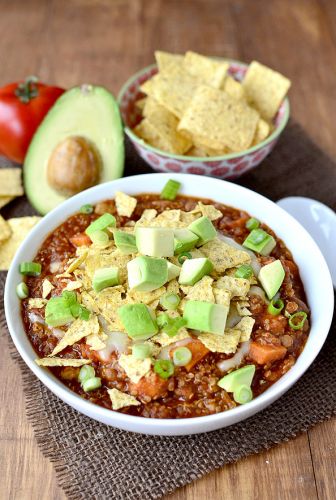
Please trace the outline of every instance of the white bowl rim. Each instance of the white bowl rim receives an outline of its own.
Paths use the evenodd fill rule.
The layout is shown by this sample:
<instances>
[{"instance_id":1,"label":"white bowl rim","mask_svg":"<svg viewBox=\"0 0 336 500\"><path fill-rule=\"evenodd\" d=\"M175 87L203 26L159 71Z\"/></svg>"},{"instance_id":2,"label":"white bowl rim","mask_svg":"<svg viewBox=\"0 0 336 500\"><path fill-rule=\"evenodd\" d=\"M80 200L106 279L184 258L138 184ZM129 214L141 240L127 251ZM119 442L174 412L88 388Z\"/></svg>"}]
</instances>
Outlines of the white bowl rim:
<instances>
[{"instance_id":1,"label":"white bowl rim","mask_svg":"<svg viewBox=\"0 0 336 500\"><path fill-rule=\"evenodd\" d=\"M161 433L162 427L169 428L168 435L175 435L205 432L194 428L212 426L210 430L223 427L239 422L266 407L290 388L306 371L319 353L327 337L333 316L334 298L333 286L328 268L323 256L315 242L303 227L290 215L270 200L256 192L234 183L210 177L205 178L193 174L173 173L150 173L126 177L95 186L72 197L51 211L34 227L18 249L9 269L5 286L4 300L7 323L11 337L22 358L37 377L55 394L68 404L86 415L91 414L93 418L118 428L132 430L136 427L141 427L141 433L165 435L166 431ZM223 195L225 197L225 189L230 190L237 195L237 199L245 194L253 197L261 202L264 208L271 207L286 224L292 226L298 237L303 238L314 255L315 263L319 270L319 276L323 277L324 295L323 327L316 340L315 350L308 353L305 365L299 368L297 363L273 385L249 403L217 414L181 419L160 419L134 416L109 410L85 400L62 384L49 370L38 366L31 355L21 343L20 336L14 327L15 313L10 306L14 296L19 304L15 291L18 280L18 267L35 238L39 240L38 247L60 222L55 225L52 219L59 217L64 220L76 211L74 207L78 207L90 202L95 203L113 196L114 192L120 190L127 192L127 183L135 179L140 188L136 188L138 193L150 192L149 188L142 191L141 186L147 187L154 176L163 185L170 178L186 184L190 178L194 181L202 181L202 190L205 182L212 193L211 187L221 183ZM25 335L24 326L20 325ZM224 203L223 199L218 201Z\"/></svg>"},{"instance_id":2,"label":"white bowl rim","mask_svg":"<svg viewBox=\"0 0 336 500\"><path fill-rule=\"evenodd\" d=\"M216 156L206 157L202 157L179 155L163 151L147 143L136 135L133 131L123 120L125 132L130 139L138 144L142 147L162 157L166 157L177 160L181 160L193 162L211 162L241 158L243 159L246 155L251 154L259 150L280 136L288 122L290 114L290 106L289 99L287 96L281 105L284 106L284 114L280 123L266 139L255 145L245 150L239 152ZM127 79L118 94L117 100L120 107L124 95L129 87L142 75L158 66L154 63L140 70ZM237 60L222 58L218 58L243 67L248 67L248 64Z\"/></svg>"}]
</instances>

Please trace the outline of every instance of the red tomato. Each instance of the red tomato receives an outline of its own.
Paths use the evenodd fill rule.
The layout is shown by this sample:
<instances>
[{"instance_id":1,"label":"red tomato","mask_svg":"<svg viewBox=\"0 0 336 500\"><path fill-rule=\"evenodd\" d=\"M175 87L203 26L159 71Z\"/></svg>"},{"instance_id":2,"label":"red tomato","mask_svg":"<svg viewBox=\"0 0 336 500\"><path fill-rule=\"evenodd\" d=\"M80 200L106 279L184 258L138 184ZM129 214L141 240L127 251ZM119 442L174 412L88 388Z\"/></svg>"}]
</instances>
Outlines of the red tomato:
<instances>
[{"instance_id":1,"label":"red tomato","mask_svg":"<svg viewBox=\"0 0 336 500\"><path fill-rule=\"evenodd\" d=\"M30 77L23 83L15 83L9 84L0 89L0 152L10 159L19 163L23 163L24 158L33 135L48 111L57 99L64 91L62 88L49 86L38 82L35 77Z\"/></svg>"}]
</instances>

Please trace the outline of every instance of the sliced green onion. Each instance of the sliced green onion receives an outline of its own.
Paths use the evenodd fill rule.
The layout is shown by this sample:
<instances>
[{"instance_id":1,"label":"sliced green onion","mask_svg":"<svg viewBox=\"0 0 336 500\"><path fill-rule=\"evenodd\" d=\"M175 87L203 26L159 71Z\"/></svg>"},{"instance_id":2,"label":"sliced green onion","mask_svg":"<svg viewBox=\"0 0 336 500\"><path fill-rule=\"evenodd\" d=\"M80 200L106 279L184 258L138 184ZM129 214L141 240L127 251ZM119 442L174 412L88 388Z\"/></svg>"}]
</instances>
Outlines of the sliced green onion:
<instances>
[{"instance_id":1,"label":"sliced green onion","mask_svg":"<svg viewBox=\"0 0 336 500\"><path fill-rule=\"evenodd\" d=\"M251 389L248 385L241 385L234 391L233 396L235 401L240 404L245 404L249 402L253 399L253 393Z\"/></svg>"},{"instance_id":2,"label":"sliced green onion","mask_svg":"<svg viewBox=\"0 0 336 500\"><path fill-rule=\"evenodd\" d=\"M87 392L95 390L101 387L101 378L97 377L93 377L86 380L82 383L82 387L85 392Z\"/></svg>"},{"instance_id":3,"label":"sliced green onion","mask_svg":"<svg viewBox=\"0 0 336 500\"><path fill-rule=\"evenodd\" d=\"M81 367L78 376L78 381L82 384L87 380L95 377L95 371L93 367L89 365L85 365Z\"/></svg>"},{"instance_id":4,"label":"sliced green onion","mask_svg":"<svg viewBox=\"0 0 336 500\"><path fill-rule=\"evenodd\" d=\"M175 366L185 366L190 362L192 358L192 354L190 350L186 347L179 347L174 351L173 356L173 361Z\"/></svg>"},{"instance_id":5,"label":"sliced green onion","mask_svg":"<svg viewBox=\"0 0 336 500\"><path fill-rule=\"evenodd\" d=\"M251 230L256 229L260 226L260 222L255 218L251 218L246 222L245 226L248 230L253 231Z\"/></svg>"},{"instance_id":6,"label":"sliced green onion","mask_svg":"<svg viewBox=\"0 0 336 500\"><path fill-rule=\"evenodd\" d=\"M169 317L166 312L161 314L159 314L156 319L157 320L157 324L160 329L164 327L164 326L168 324L170 318Z\"/></svg>"},{"instance_id":7,"label":"sliced green onion","mask_svg":"<svg viewBox=\"0 0 336 500\"><path fill-rule=\"evenodd\" d=\"M178 262L182 265L185 260L188 259L192 259L192 254L189 252L185 252L181 253L178 257Z\"/></svg>"},{"instance_id":8,"label":"sliced green onion","mask_svg":"<svg viewBox=\"0 0 336 500\"><path fill-rule=\"evenodd\" d=\"M19 267L19 271L22 275L33 276L39 276L41 273L42 267L40 263L32 262L22 262Z\"/></svg>"},{"instance_id":9,"label":"sliced green onion","mask_svg":"<svg viewBox=\"0 0 336 500\"><path fill-rule=\"evenodd\" d=\"M182 317L177 317L179 318L169 318L168 323L163 326L162 328L163 332L167 334L170 338L176 335L180 329L181 328L187 325L187 320Z\"/></svg>"},{"instance_id":10,"label":"sliced green onion","mask_svg":"<svg viewBox=\"0 0 336 500\"><path fill-rule=\"evenodd\" d=\"M253 270L251 266L246 264L243 264L237 269L235 273L235 277L238 278L249 279L253 274Z\"/></svg>"},{"instance_id":11,"label":"sliced green onion","mask_svg":"<svg viewBox=\"0 0 336 500\"><path fill-rule=\"evenodd\" d=\"M294 330L298 330L302 329L307 318L307 314L304 311L300 311L290 315L288 322L290 327Z\"/></svg>"},{"instance_id":12,"label":"sliced green onion","mask_svg":"<svg viewBox=\"0 0 336 500\"><path fill-rule=\"evenodd\" d=\"M180 298L177 294L173 293L165 293L160 299L160 303L163 308L167 310L175 310L178 306L180 302Z\"/></svg>"},{"instance_id":13,"label":"sliced green onion","mask_svg":"<svg viewBox=\"0 0 336 500\"><path fill-rule=\"evenodd\" d=\"M280 314L280 313L284 307L284 301L283 303L282 299L278 298L277 299L273 298L269 304L268 307L268 312L273 315L275 316Z\"/></svg>"},{"instance_id":14,"label":"sliced green onion","mask_svg":"<svg viewBox=\"0 0 336 500\"><path fill-rule=\"evenodd\" d=\"M174 374L174 365L170 360L166 360L160 359L155 362L154 367L154 372L158 374L161 378L166 379L167 379Z\"/></svg>"},{"instance_id":15,"label":"sliced green onion","mask_svg":"<svg viewBox=\"0 0 336 500\"><path fill-rule=\"evenodd\" d=\"M80 212L84 214L92 214L94 210L94 207L90 204L86 204L84 205L80 208Z\"/></svg>"},{"instance_id":16,"label":"sliced green onion","mask_svg":"<svg viewBox=\"0 0 336 500\"><path fill-rule=\"evenodd\" d=\"M97 231L104 231L108 229L106 228L112 227L116 227L116 221L115 217L111 214L109 213L105 213L97 219L90 224L85 231L85 232L91 239L91 234Z\"/></svg>"},{"instance_id":17,"label":"sliced green onion","mask_svg":"<svg viewBox=\"0 0 336 500\"><path fill-rule=\"evenodd\" d=\"M16 293L18 297L18 298L23 299L27 298L29 295L29 290L27 285L23 282L22 282L18 284L16 288Z\"/></svg>"},{"instance_id":18,"label":"sliced green onion","mask_svg":"<svg viewBox=\"0 0 336 500\"><path fill-rule=\"evenodd\" d=\"M109 236L106 232L101 230L97 230L97 231L90 233L90 238L93 244L97 246L105 246L108 244L109 240Z\"/></svg>"},{"instance_id":19,"label":"sliced green onion","mask_svg":"<svg viewBox=\"0 0 336 500\"><path fill-rule=\"evenodd\" d=\"M142 360L147 358L150 357L151 353L151 348L149 344L134 344L132 348L132 353L135 358L138 359Z\"/></svg>"},{"instance_id":20,"label":"sliced green onion","mask_svg":"<svg viewBox=\"0 0 336 500\"><path fill-rule=\"evenodd\" d=\"M182 184L174 180L170 179L166 184L163 189L160 195L161 199L174 201L176 197L179 190Z\"/></svg>"}]
</instances>

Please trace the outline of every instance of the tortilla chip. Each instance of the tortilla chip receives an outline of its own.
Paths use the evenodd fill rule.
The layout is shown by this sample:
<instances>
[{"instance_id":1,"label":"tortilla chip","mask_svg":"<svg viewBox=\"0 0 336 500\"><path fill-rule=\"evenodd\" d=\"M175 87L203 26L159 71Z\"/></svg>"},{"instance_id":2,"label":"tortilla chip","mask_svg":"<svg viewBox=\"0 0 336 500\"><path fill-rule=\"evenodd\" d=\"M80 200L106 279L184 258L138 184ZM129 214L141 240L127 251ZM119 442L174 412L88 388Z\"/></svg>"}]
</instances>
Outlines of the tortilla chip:
<instances>
[{"instance_id":1,"label":"tortilla chip","mask_svg":"<svg viewBox=\"0 0 336 500\"><path fill-rule=\"evenodd\" d=\"M125 407L132 406L137 406L141 404L136 398L132 396L122 392L117 389L113 388L114 389L108 389L107 391L110 397L112 404L112 409L114 410L118 410Z\"/></svg>"},{"instance_id":2,"label":"tortilla chip","mask_svg":"<svg viewBox=\"0 0 336 500\"><path fill-rule=\"evenodd\" d=\"M201 215L209 218L211 221L216 220L222 217L223 217L223 215L221 211L217 209L212 205L206 205L199 201L196 207L192 212L192 213L196 213L201 212Z\"/></svg>"},{"instance_id":3,"label":"tortilla chip","mask_svg":"<svg viewBox=\"0 0 336 500\"><path fill-rule=\"evenodd\" d=\"M192 157L199 157L203 158L208 156L206 150L203 148L195 145L193 146L192 146L190 150L187 151L186 155Z\"/></svg>"},{"instance_id":4,"label":"tortilla chip","mask_svg":"<svg viewBox=\"0 0 336 500\"><path fill-rule=\"evenodd\" d=\"M35 360L36 364L40 366L47 367L68 366L73 367L80 367L84 365L89 364L93 361L92 360L82 359L74 359L66 358L54 357L52 358L49 357L45 358L40 358Z\"/></svg>"},{"instance_id":5,"label":"tortilla chip","mask_svg":"<svg viewBox=\"0 0 336 500\"><path fill-rule=\"evenodd\" d=\"M18 248L33 227L41 218L33 216L34 217L27 217L15 218L7 220L12 232L11 237L4 242L0 246L0 270L8 270L12 260Z\"/></svg>"},{"instance_id":6,"label":"tortilla chip","mask_svg":"<svg viewBox=\"0 0 336 500\"><path fill-rule=\"evenodd\" d=\"M246 279L241 278L237 278L233 276L223 276L218 279L216 283L216 288L224 289L230 292L232 297L245 297L250 289L250 281Z\"/></svg>"},{"instance_id":7,"label":"tortilla chip","mask_svg":"<svg viewBox=\"0 0 336 500\"><path fill-rule=\"evenodd\" d=\"M142 214L140 220L139 218L136 222L135 226L148 227L150 227L150 223L155 219L157 214L157 210L153 209L145 209Z\"/></svg>"},{"instance_id":8,"label":"tortilla chip","mask_svg":"<svg viewBox=\"0 0 336 500\"><path fill-rule=\"evenodd\" d=\"M8 196L2 196L1 194L0 199L0 208L1 208L6 205L16 197Z\"/></svg>"},{"instance_id":9,"label":"tortilla chip","mask_svg":"<svg viewBox=\"0 0 336 500\"><path fill-rule=\"evenodd\" d=\"M202 253L211 260L214 266L215 271L222 273L228 268L234 267L241 264L245 263L249 263L251 259L248 253L237 249L229 245L217 238L209 242L202 246Z\"/></svg>"},{"instance_id":10,"label":"tortilla chip","mask_svg":"<svg viewBox=\"0 0 336 500\"><path fill-rule=\"evenodd\" d=\"M0 196L20 196L24 194L21 178L21 169L17 168L0 168Z\"/></svg>"},{"instance_id":11,"label":"tortilla chip","mask_svg":"<svg viewBox=\"0 0 336 500\"><path fill-rule=\"evenodd\" d=\"M139 382L139 380L149 372L151 368L151 362L150 358L145 358L144 360L138 359L131 355L121 354L118 361L119 365L123 368L126 373L127 377L135 384Z\"/></svg>"},{"instance_id":12,"label":"tortilla chip","mask_svg":"<svg viewBox=\"0 0 336 500\"><path fill-rule=\"evenodd\" d=\"M218 335L210 333L202 333L197 336L200 341L212 352L218 352L228 354L235 353L238 345L240 341L241 331L232 329L228 329L224 331L224 335Z\"/></svg>"},{"instance_id":13,"label":"tortilla chip","mask_svg":"<svg viewBox=\"0 0 336 500\"><path fill-rule=\"evenodd\" d=\"M181 290L186 294L185 300L195 300L209 302L215 303L215 299L212 287L213 279L209 276L205 276L192 286L181 286Z\"/></svg>"},{"instance_id":14,"label":"tortilla chip","mask_svg":"<svg viewBox=\"0 0 336 500\"><path fill-rule=\"evenodd\" d=\"M141 111L143 111L147 98L146 97L144 98L138 99L135 103L135 107Z\"/></svg>"},{"instance_id":15,"label":"tortilla chip","mask_svg":"<svg viewBox=\"0 0 336 500\"><path fill-rule=\"evenodd\" d=\"M44 279L43 283L42 284L42 296L45 300L51 292L55 287L52 284L48 279Z\"/></svg>"},{"instance_id":16,"label":"tortilla chip","mask_svg":"<svg viewBox=\"0 0 336 500\"><path fill-rule=\"evenodd\" d=\"M2 216L0 214L0 244L5 241L10 237L12 232L10 226Z\"/></svg>"},{"instance_id":17,"label":"tortilla chip","mask_svg":"<svg viewBox=\"0 0 336 500\"><path fill-rule=\"evenodd\" d=\"M118 308L126 303L128 303L127 300L123 299L121 295L125 293L124 287L110 287L112 288L107 288L95 295L93 305L91 302L91 307L97 309L101 315L107 322L111 331L118 331L125 332L125 329L121 321L117 312ZM84 294L83 302L90 303L90 299Z\"/></svg>"},{"instance_id":18,"label":"tortilla chip","mask_svg":"<svg viewBox=\"0 0 336 500\"><path fill-rule=\"evenodd\" d=\"M163 71L167 69L172 63L175 64L182 64L183 62L184 56L179 54L175 54L163 51L155 51L155 59L158 66L159 71Z\"/></svg>"},{"instance_id":19,"label":"tortilla chip","mask_svg":"<svg viewBox=\"0 0 336 500\"><path fill-rule=\"evenodd\" d=\"M178 279L172 279L166 286L166 292L169 293L179 294L179 284L177 280Z\"/></svg>"},{"instance_id":20,"label":"tortilla chip","mask_svg":"<svg viewBox=\"0 0 336 500\"><path fill-rule=\"evenodd\" d=\"M190 74L201 82L219 89L223 85L229 65L229 63L225 62L201 55L191 51L187 51L184 57L184 62L183 60L184 67Z\"/></svg>"},{"instance_id":21,"label":"tortilla chip","mask_svg":"<svg viewBox=\"0 0 336 500\"><path fill-rule=\"evenodd\" d=\"M134 133L143 140L147 143L156 148L165 151L169 149L169 145L163 138L159 136L158 132L155 128L149 121L149 120L145 118L133 129Z\"/></svg>"},{"instance_id":22,"label":"tortilla chip","mask_svg":"<svg viewBox=\"0 0 336 500\"><path fill-rule=\"evenodd\" d=\"M65 272L69 274L71 273L83 264L86 259L88 255L88 250L86 249L80 256L73 260L70 264L66 269Z\"/></svg>"},{"instance_id":23,"label":"tortilla chip","mask_svg":"<svg viewBox=\"0 0 336 500\"><path fill-rule=\"evenodd\" d=\"M191 141L178 132L177 128L179 122L175 115L173 114L155 100L151 98L147 98L146 104L143 113L145 117L155 130L157 134L160 138L168 147L167 151L176 154L184 154L192 145Z\"/></svg>"},{"instance_id":24,"label":"tortilla chip","mask_svg":"<svg viewBox=\"0 0 336 500\"><path fill-rule=\"evenodd\" d=\"M240 342L244 342L249 340L251 336L255 322L255 320L248 316L244 316L241 320L234 328L234 330L236 330L240 331Z\"/></svg>"},{"instance_id":25,"label":"tortilla chip","mask_svg":"<svg viewBox=\"0 0 336 500\"><path fill-rule=\"evenodd\" d=\"M152 91L154 77L151 78L140 85L140 90L147 95Z\"/></svg>"},{"instance_id":26,"label":"tortilla chip","mask_svg":"<svg viewBox=\"0 0 336 500\"><path fill-rule=\"evenodd\" d=\"M229 95L234 98L238 100L246 100L245 91L243 86L241 82L236 81L235 79L230 76L227 76L224 82L223 86L223 90Z\"/></svg>"},{"instance_id":27,"label":"tortilla chip","mask_svg":"<svg viewBox=\"0 0 336 500\"><path fill-rule=\"evenodd\" d=\"M137 291L133 290L128 290L127 292L127 296L132 302L137 303L141 303L149 305L154 301L155 301L160 298L160 297L166 293L166 288L163 286L159 288L152 291L146 292Z\"/></svg>"},{"instance_id":28,"label":"tortilla chip","mask_svg":"<svg viewBox=\"0 0 336 500\"><path fill-rule=\"evenodd\" d=\"M102 331L95 331L95 332L91 334L86 337L86 343L90 346L90 350L98 351L99 350L103 349L107 346L106 345L105 341L108 339L108 335L106 334Z\"/></svg>"},{"instance_id":29,"label":"tortilla chip","mask_svg":"<svg viewBox=\"0 0 336 500\"><path fill-rule=\"evenodd\" d=\"M201 138L203 143L208 147L220 150L227 147L234 151L241 151L247 149L252 143L259 118L258 112L250 107L242 101L233 98L224 92L214 88L202 85L195 92L192 99L186 108L179 125L179 130Z\"/></svg>"},{"instance_id":30,"label":"tortilla chip","mask_svg":"<svg viewBox=\"0 0 336 500\"><path fill-rule=\"evenodd\" d=\"M65 334L49 356L54 356L60 352L68 346L71 346L83 338L95 333L99 333L99 324L98 320L96 316L92 316L88 321L82 320L78 318L73 322L65 333Z\"/></svg>"},{"instance_id":31,"label":"tortilla chip","mask_svg":"<svg viewBox=\"0 0 336 500\"><path fill-rule=\"evenodd\" d=\"M42 298L29 298L28 301L28 309L35 309L33 308L40 309L46 306L47 300L46 300Z\"/></svg>"},{"instance_id":32,"label":"tortilla chip","mask_svg":"<svg viewBox=\"0 0 336 500\"><path fill-rule=\"evenodd\" d=\"M171 63L165 70L156 75L150 80L151 84L146 87L146 93L179 118L181 118L188 106L200 82L192 76L179 63Z\"/></svg>"},{"instance_id":33,"label":"tortilla chip","mask_svg":"<svg viewBox=\"0 0 336 500\"><path fill-rule=\"evenodd\" d=\"M237 311L240 316L251 316L252 314L252 313L243 302L238 301L237 303L236 301L236 307ZM248 305L249 307L249 303L247 303Z\"/></svg>"},{"instance_id":34,"label":"tortilla chip","mask_svg":"<svg viewBox=\"0 0 336 500\"><path fill-rule=\"evenodd\" d=\"M123 254L120 250L116 249L111 252L107 253L102 253L100 249L96 248L93 252L88 255L85 262L85 271L91 280L92 280L94 273L97 269L109 267L119 267L119 278L121 283L124 283L127 279L127 264L131 256Z\"/></svg>"},{"instance_id":35,"label":"tortilla chip","mask_svg":"<svg viewBox=\"0 0 336 500\"><path fill-rule=\"evenodd\" d=\"M124 216L129 217L131 216L137 204L137 199L119 191L115 193L115 202L117 211L120 216Z\"/></svg>"},{"instance_id":36,"label":"tortilla chip","mask_svg":"<svg viewBox=\"0 0 336 500\"><path fill-rule=\"evenodd\" d=\"M229 291L222 289L217 288L213 288L213 291L215 299L216 304L224 305L225 306L229 307L230 305L231 295Z\"/></svg>"},{"instance_id":37,"label":"tortilla chip","mask_svg":"<svg viewBox=\"0 0 336 500\"><path fill-rule=\"evenodd\" d=\"M279 73L255 61L253 61L249 66L243 81L243 85L249 103L258 110L263 118L270 121L274 118L291 85L291 81Z\"/></svg>"},{"instance_id":38,"label":"tortilla chip","mask_svg":"<svg viewBox=\"0 0 336 500\"><path fill-rule=\"evenodd\" d=\"M79 281L69 281L64 289L64 290L69 291L73 291L81 288L84 285Z\"/></svg>"},{"instance_id":39,"label":"tortilla chip","mask_svg":"<svg viewBox=\"0 0 336 500\"><path fill-rule=\"evenodd\" d=\"M270 133L271 128L269 123L264 120L261 117L258 122L254 138L252 144L255 145L261 142L267 138Z\"/></svg>"},{"instance_id":40,"label":"tortilla chip","mask_svg":"<svg viewBox=\"0 0 336 500\"><path fill-rule=\"evenodd\" d=\"M161 345L161 347L165 347L166 346L185 339L190 337L189 333L188 332L185 328L181 328L177 334L175 336L171 337L166 334L166 333L162 332L152 337L152 341L157 343Z\"/></svg>"}]
</instances>

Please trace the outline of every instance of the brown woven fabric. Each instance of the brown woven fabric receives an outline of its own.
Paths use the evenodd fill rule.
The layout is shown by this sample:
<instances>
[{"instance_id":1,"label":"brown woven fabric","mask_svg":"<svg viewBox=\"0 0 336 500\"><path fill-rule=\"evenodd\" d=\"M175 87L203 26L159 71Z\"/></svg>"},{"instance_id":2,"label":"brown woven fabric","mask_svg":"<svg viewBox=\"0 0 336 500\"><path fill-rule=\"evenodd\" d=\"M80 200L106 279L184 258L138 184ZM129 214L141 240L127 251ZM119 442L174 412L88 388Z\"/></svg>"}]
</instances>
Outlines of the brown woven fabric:
<instances>
[{"instance_id":1,"label":"brown woven fabric","mask_svg":"<svg viewBox=\"0 0 336 500\"><path fill-rule=\"evenodd\" d=\"M194 436L176 437L155 437L139 435L113 429L81 415L60 401L38 381L21 360L10 340L13 362L18 363L22 370L28 417L34 428L36 437L42 452L54 462L60 484L70 499L85 499L92 498L129 500L158 498L224 464L230 463L289 439L313 425L330 417L336 413L336 393L334 389L336 378L336 319L334 318L332 330L322 351L313 365L295 386L278 401L261 413L241 423L219 431ZM303 195L316 198L335 208L336 165L313 144L299 126L291 124L288 128L276 150L255 171L241 179L241 183L275 200L288 195ZM2 211L6 217L33 213L23 198L16 201ZM149 170L129 147L127 174L143 173ZM7 334L2 302L0 297L1 332ZM0 294L2 293L5 277L4 272L0 276Z\"/></svg>"}]
</instances>

